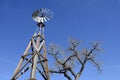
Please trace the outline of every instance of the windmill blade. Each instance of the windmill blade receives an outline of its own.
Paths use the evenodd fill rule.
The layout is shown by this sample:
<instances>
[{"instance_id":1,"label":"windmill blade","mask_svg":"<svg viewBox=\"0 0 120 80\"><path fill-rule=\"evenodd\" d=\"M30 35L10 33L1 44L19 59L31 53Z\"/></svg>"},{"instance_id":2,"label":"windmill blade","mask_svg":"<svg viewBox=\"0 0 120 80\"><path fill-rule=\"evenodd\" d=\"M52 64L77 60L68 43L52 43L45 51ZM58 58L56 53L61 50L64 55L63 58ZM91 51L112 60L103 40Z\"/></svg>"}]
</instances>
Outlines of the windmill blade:
<instances>
[{"instance_id":1,"label":"windmill blade","mask_svg":"<svg viewBox=\"0 0 120 80\"><path fill-rule=\"evenodd\" d=\"M45 16L46 20L50 20L50 18L46 17Z\"/></svg>"},{"instance_id":2,"label":"windmill blade","mask_svg":"<svg viewBox=\"0 0 120 80\"><path fill-rule=\"evenodd\" d=\"M44 13L42 12L44 12L44 8L43 8L39 10L41 11L40 12Z\"/></svg>"},{"instance_id":3,"label":"windmill blade","mask_svg":"<svg viewBox=\"0 0 120 80\"><path fill-rule=\"evenodd\" d=\"M45 17L43 18L46 23L47 21L47 19Z\"/></svg>"},{"instance_id":4,"label":"windmill blade","mask_svg":"<svg viewBox=\"0 0 120 80\"><path fill-rule=\"evenodd\" d=\"M37 15L40 11L38 10L36 10Z\"/></svg>"}]
</instances>

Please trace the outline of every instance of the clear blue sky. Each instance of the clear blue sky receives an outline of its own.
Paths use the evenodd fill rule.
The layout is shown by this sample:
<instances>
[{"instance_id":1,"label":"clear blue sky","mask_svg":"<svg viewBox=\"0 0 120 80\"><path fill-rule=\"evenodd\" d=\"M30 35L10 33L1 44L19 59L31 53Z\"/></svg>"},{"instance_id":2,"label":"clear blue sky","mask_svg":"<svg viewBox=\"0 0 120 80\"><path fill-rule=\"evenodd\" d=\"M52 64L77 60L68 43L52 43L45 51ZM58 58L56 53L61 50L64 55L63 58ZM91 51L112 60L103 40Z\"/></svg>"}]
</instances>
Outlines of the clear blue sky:
<instances>
[{"instance_id":1,"label":"clear blue sky","mask_svg":"<svg viewBox=\"0 0 120 80\"><path fill-rule=\"evenodd\" d=\"M67 40L70 36L74 38L82 41L82 45L89 46L89 42L94 41L99 41L101 42L101 46L104 50L101 55L97 56L99 57L97 58L103 62L102 69L103 69L102 73L98 73L94 67L95 66L89 65L87 66L81 78L81 80L118 80L120 77L120 57L119 59L120 53L120 36L119 38L120 32L120 0L0 0L0 80L10 80L11 77L20 59L20 58L24 51L30 39L36 28L36 23L32 20L31 15L36 9L43 8L48 8L54 12L54 18L48 22L46 24L45 30L45 34L47 46L51 43L54 43L63 46L67 45ZM58 80L58 78L53 78L50 80ZM63 78L59 80L67 80ZM59 77L61 76L56 76Z\"/></svg>"}]
</instances>

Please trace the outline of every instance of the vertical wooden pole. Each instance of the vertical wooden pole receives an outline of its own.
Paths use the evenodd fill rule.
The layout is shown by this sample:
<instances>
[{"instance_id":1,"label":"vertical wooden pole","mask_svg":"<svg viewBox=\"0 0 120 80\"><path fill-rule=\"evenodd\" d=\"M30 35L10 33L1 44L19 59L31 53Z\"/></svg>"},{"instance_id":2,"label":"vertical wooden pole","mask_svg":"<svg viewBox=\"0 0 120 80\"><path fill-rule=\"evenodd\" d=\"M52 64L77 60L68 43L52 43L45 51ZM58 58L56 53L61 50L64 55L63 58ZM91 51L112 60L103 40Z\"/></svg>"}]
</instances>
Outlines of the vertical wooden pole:
<instances>
[{"instance_id":1,"label":"vertical wooden pole","mask_svg":"<svg viewBox=\"0 0 120 80\"><path fill-rule=\"evenodd\" d=\"M48 65L48 61L46 61L45 64L45 73L48 80L50 80L49 75ZM45 42L43 46L44 54L44 56L47 60L46 51Z\"/></svg>"},{"instance_id":2,"label":"vertical wooden pole","mask_svg":"<svg viewBox=\"0 0 120 80\"><path fill-rule=\"evenodd\" d=\"M40 35L39 37L40 33L38 33L38 36L36 44L36 53L34 53L35 55L33 59L32 68L30 79L32 79L36 80L36 70L38 58L38 53L39 53L38 49L40 45Z\"/></svg>"},{"instance_id":3,"label":"vertical wooden pole","mask_svg":"<svg viewBox=\"0 0 120 80\"><path fill-rule=\"evenodd\" d=\"M46 61L45 64L45 73L48 80L50 80L49 75L48 65L48 61ZM44 51L43 55L47 60L46 52L46 48L45 43L44 41L43 48L43 53ZM42 28L43 34L42 35L43 39L45 39L44 34L44 27Z\"/></svg>"}]
</instances>

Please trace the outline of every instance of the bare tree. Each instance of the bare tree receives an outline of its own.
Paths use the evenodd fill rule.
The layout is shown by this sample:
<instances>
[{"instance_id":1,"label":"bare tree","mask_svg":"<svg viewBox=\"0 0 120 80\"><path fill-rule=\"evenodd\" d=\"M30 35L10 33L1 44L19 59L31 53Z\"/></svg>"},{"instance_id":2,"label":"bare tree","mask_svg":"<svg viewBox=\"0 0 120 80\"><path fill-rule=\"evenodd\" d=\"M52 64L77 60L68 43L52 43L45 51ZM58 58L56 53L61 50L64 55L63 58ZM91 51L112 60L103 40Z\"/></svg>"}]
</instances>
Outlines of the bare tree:
<instances>
[{"instance_id":1,"label":"bare tree","mask_svg":"<svg viewBox=\"0 0 120 80\"><path fill-rule=\"evenodd\" d=\"M50 72L52 73L63 74L65 78L66 77L69 80L73 80L74 77L74 80L79 80L81 75L83 72L83 71L85 68L86 63L89 62L93 63L100 72L101 70L100 65L96 60L96 54L98 54L98 53L101 49L99 47L99 43L91 43L92 47L91 49L82 49L82 50L79 48L80 44L80 42L74 39L70 39L69 42L70 40L70 47L68 47L68 48L64 50L57 48L57 46L53 45L50 46L49 54L52 55L52 56L55 60L55 64L54 69L51 69ZM79 64L79 68L78 66Z\"/></svg>"}]
</instances>

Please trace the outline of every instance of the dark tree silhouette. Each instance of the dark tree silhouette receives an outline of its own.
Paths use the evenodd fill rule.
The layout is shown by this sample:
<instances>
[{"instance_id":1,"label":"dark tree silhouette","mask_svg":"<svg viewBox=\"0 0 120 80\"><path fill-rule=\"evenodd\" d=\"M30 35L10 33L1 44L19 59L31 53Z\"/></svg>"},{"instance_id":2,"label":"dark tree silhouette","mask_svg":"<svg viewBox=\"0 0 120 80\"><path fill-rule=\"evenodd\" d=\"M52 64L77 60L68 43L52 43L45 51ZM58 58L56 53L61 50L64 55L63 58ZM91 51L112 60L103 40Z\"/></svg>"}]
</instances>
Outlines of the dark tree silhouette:
<instances>
[{"instance_id":1,"label":"dark tree silhouette","mask_svg":"<svg viewBox=\"0 0 120 80\"><path fill-rule=\"evenodd\" d=\"M79 48L80 44L80 42L74 39L70 39L69 41L70 43L70 47L69 47L65 50L63 50L54 45L51 45L49 50L48 53L53 57L55 61L54 64L55 64L54 69L50 69L50 73L63 74L65 78L66 77L69 80L73 80L74 77L74 80L79 80L81 75L83 72L83 71L85 68L86 63L90 62L95 65L98 71L101 71L100 65L96 60L96 54L97 54L102 50L99 47L99 43L91 43L92 47L89 49L82 49L82 50Z\"/></svg>"}]
</instances>

